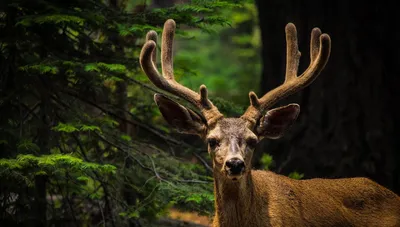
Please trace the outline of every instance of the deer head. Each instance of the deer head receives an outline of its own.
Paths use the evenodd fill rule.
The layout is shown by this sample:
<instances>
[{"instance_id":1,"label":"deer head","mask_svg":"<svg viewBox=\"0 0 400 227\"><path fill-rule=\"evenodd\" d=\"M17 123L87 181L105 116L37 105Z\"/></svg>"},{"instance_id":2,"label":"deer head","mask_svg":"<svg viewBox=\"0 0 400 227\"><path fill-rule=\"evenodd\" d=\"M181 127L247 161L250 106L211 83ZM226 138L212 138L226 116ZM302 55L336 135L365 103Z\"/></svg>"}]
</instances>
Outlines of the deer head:
<instances>
[{"instance_id":1,"label":"deer head","mask_svg":"<svg viewBox=\"0 0 400 227\"><path fill-rule=\"evenodd\" d=\"M300 108L298 104L291 104L281 107L270 109L276 102L304 88L314 81L325 66L330 56L330 37L326 34L322 34L318 28L313 29L311 35L311 46L310 51L311 59L310 64L303 74L297 76L300 54L298 50L296 27L290 22L286 27L287 55L286 75L284 83L266 94L260 98L253 92L249 92L250 105L244 114L239 118L225 118L208 98L208 93L205 85L200 86L198 93L176 82L173 73L173 56L172 51L174 34L176 26L174 20L170 19L165 22L162 37L161 55L162 77L158 71L156 65L156 45L157 35L155 31L148 32L145 43L140 54L140 63L143 70L154 85L161 89L188 101L200 110L201 115L181 105L161 94L155 94L154 99L166 121L180 132L199 135L208 145L208 151L213 161L214 172L219 178L229 181L238 181L250 171L253 152L256 145L262 138L279 139L297 118Z\"/></svg>"}]
</instances>

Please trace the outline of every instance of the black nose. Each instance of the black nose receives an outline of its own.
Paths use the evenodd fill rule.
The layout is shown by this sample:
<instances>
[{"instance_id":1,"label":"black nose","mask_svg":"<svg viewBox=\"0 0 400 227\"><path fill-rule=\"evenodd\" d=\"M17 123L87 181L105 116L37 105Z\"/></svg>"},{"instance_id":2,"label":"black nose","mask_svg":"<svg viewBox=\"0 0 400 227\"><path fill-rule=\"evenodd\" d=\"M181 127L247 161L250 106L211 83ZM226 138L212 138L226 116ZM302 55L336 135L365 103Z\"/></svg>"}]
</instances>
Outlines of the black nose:
<instances>
[{"instance_id":1,"label":"black nose","mask_svg":"<svg viewBox=\"0 0 400 227\"><path fill-rule=\"evenodd\" d=\"M245 165L244 161L241 160L237 158L233 158L225 162L228 171L229 171L230 174L235 175L241 174L244 171Z\"/></svg>"}]
</instances>

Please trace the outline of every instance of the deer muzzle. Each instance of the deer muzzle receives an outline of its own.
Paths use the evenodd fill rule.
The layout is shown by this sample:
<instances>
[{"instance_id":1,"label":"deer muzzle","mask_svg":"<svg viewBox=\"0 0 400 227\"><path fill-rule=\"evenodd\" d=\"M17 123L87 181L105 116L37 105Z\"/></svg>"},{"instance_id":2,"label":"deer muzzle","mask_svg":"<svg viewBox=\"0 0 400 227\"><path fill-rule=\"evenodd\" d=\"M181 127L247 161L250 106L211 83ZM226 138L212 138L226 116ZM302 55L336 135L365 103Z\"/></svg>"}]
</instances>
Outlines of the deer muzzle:
<instances>
[{"instance_id":1,"label":"deer muzzle","mask_svg":"<svg viewBox=\"0 0 400 227\"><path fill-rule=\"evenodd\" d=\"M232 158L228 160L227 160L225 164L225 169L228 175L229 176L235 178L241 175L245 170L245 165L244 161L238 158Z\"/></svg>"}]
</instances>

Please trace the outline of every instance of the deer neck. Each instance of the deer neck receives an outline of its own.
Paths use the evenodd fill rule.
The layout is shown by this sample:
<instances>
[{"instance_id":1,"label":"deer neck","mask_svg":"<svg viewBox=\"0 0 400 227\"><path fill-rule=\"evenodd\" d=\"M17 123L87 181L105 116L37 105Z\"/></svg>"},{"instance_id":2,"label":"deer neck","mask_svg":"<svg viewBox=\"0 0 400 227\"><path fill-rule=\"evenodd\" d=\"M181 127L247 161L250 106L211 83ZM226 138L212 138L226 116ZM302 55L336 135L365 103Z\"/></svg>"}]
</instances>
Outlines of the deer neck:
<instances>
[{"instance_id":1,"label":"deer neck","mask_svg":"<svg viewBox=\"0 0 400 227\"><path fill-rule=\"evenodd\" d=\"M215 209L216 213L215 220L218 224L213 226L243 226L242 224L248 223L248 219L251 218L250 212L253 201L254 196L254 191L253 182L252 178L251 173L247 174L243 178L236 182L227 179L222 177L220 173L214 173L214 187L215 205Z\"/></svg>"}]
</instances>

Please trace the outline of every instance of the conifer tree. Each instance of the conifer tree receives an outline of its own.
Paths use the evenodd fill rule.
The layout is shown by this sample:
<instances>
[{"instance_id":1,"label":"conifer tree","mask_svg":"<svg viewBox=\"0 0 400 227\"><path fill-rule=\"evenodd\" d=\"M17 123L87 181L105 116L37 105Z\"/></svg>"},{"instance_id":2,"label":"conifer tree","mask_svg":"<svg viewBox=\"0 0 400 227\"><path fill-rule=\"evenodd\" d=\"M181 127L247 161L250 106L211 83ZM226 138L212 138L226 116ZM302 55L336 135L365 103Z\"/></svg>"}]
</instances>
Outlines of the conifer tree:
<instances>
[{"instance_id":1,"label":"conifer tree","mask_svg":"<svg viewBox=\"0 0 400 227\"><path fill-rule=\"evenodd\" d=\"M91 0L54 1L44 0L5 0L0 3L0 179L0 219L11 226L16 224L33 226L68 225L95 225L120 226L133 225L159 217L171 206L211 213L213 204L212 183L206 164L201 165L183 161L188 157L195 155L201 163L206 163L200 154L203 150L174 138L163 124L151 98L156 89L147 82L138 65L138 55L146 32L152 29L160 32L165 19L173 18L178 24L209 31L212 25L229 25L227 19L217 15L220 9L239 6L235 1L206 1L198 0L162 9L151 9L143 5L132 7L113 6L111 2ZM188 34L179 29L178 34L183 37ZM123 195L128 189L129 195Z\"/></svg>"}]
</instances>

